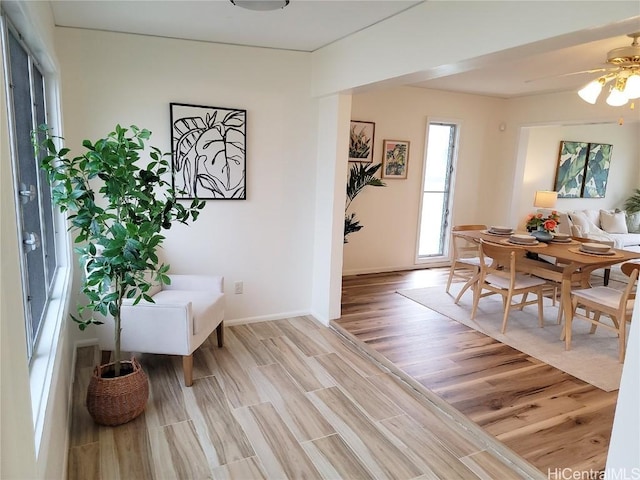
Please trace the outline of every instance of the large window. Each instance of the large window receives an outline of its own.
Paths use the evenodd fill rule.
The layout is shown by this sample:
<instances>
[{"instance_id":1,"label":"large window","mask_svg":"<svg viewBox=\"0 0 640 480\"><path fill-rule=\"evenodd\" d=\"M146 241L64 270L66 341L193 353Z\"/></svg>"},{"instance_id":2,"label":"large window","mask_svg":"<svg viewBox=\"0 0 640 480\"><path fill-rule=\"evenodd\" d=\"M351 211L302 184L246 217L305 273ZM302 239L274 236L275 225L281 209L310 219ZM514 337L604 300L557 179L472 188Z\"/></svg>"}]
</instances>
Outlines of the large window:
<instances>
[{"instance_id":1,"label":"large window","mask_svg":"<svg viewBox=\"0 0 640 480\"><path fill-rule=\"evenodd\" d=\"M7 23L5 18L3 33L3 50L5 78L8 88L7 99L10 135L10 146L13 168L17 210L17 221L22 243L22 280L27 336L27 351L31 359L39 334L49 298L57 265L53 214L50 189L47 180L39 166L39 159L35 157L30 133L46 122L44 76L27 47L21 42L19 34Z\"/></svg>"},{"instance_id":2,"label":"large window","mask_svg":"<svg viewBox=\"0 0 640 480\"><path fill-rule=\"evenodd\" d=\"M450 204L452 196L452 180L457 148L459 125L453 122L442 122L428 121L427 136L419 232L418 249L418 261L427 261L447 255L447 249L449 232Z\"/></svg>"}]
</instances>

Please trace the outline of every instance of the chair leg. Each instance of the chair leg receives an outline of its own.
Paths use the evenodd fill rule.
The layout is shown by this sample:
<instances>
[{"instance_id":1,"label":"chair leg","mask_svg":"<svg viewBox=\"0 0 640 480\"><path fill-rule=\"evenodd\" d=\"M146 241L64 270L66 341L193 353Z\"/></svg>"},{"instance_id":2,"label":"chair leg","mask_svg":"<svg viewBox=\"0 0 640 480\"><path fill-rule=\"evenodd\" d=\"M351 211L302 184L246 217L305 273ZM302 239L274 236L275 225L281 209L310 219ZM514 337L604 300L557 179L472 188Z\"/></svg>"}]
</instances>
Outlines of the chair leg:
<instances>
[{"instance_id":1,"label":"chair leg","mask_svg":"<svg viewBox=\"0 0 640 480\"><path fill-rule=\"evenodd\" d=\"M224 344L224 335L223 320L218 326L216 329L217 339L219 349L220 348L222 348Z\"/></svg>"},{"instance_id":2,"label":"chair leg","mask_svg":"<svg viewBox=\"0 0 640 480\"><path fill-rule=\"evenodd\" d=\"M565 327L562 331L561 340L564 336L565 344L565 350L570 350L571 345L572 323L573 318L577 309L578 302L576 297L572 301L572 312L571 316L565 319Z\"/></svg>"},{"instance_id":3,"label":"chair leg","mask_svg":"<svg viewBox=\"0 0 640 480\"><path fill-rule=\"evenodd\" d=\"M618 319L619 325L619 363L623 363L625 355L626 345L626 320L624 316Z\"/></svg>"},{"instance_id":4,"label":"chair leg","mask_svg":"<svg viewBox=\"0 0 640 480\"><path fill-rule=\"evenodd\" d=\"M543 299L544 295L542 290L541 288L538 292L538 311L539 323L539 327L543 328L544 327L543 308Z\"/></svg>"},{"instance_id":5,"label":"chair leg","mask_svg":"<svg viewBox=\"0 0 640 480\"><path fill-rule=\"evenodd\" d=\"M448 293L451 285L454 273L455 267L455 261L454 261L451 266L446 287L446 293Z\"/></svg>"},{"instance_id":6,"label":"chair leg","mask_svg":"<svg viewBox=\"0 0 640 480\"><path fill-rule=\"evenodd\" d=\"M183 356L183 369L185 386L191 387L193 383L193 355L189 355L187 356Z\"/></svg>"},{"instance_id":7,"label":"chair leg","mask_svg":"<svg viewBox=\"0 0 640 480\"><path fill-rule=\"evenodd\" d=\"M604 273L604 286L608 286L610 278L611 269L609 268L605 268Z\"/></svg>"},{"instance_id":8,"label":"chair leg","mask_svg":"<svg viewBox=\"0 0 640 480\"><path fill-rule=\"evenodd\" d=\"M471 314L471 320L475 319L475 315L476 316L479 299L482 293L482 285L480 284L481 278L476 285L474 287L475 291L474 292L472 309Z\"/></svg>"},{"instance_id":9,"label":"chair leg","mask_svg":"<svg viewBox=\"0 0 640 480\"><path fill-rule=\"evenodd\" d=\"M508 318L511 306L512 300L512 295L510 291L509 294L505 297L504 295L503 298L505 307L504 310L503 321L501 331L504 334L506 330Z\"/></svg>"},{"instance_id":10,"label":"chair leg","mask_svg":"<svg viewBox=\"0 0 640 480\"><path fill-rule=\"evenodd\" d=\"M476 270L473 274L471 278L467 281L456 297L455 301L454 299L454 304L458 304L463 294L471 287L475 285L479 278L479 272Z\"/></svg>"}]
</instances>

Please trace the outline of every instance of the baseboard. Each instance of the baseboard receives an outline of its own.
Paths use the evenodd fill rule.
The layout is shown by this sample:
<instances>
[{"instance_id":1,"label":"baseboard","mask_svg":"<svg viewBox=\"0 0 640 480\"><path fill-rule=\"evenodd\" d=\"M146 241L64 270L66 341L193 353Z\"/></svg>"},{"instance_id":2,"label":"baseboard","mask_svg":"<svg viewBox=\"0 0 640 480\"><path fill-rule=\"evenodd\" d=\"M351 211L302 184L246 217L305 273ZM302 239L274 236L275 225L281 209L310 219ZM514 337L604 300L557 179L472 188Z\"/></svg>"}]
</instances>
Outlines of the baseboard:
<instances>
[{"instance_id":1,"label":"baseboard","mask_svg":"<svg viewBox=\"0 0 640 480\"><path fill-rule=\"evenodd\" d=\"M292 312L287 312L275 314L251 317L239 318L229 320L225 319L223 323L227 326L230 326L261 322L275 320L290 318L294 317L310 315L310 311L296 311Z\"/></svg>"},{"instance_id":2,"label":"baseboard","mask_svg":"<svg viewBox=\"0 0 640 480\"><path fill-rule=\"evenodd\" d=\"M403 266L387 267L381 268L377 267L361 269L345 270L342 272L342 276L360 275L364 274L383 273L412 270L416 270L433 268L448 267L451 265L449 259L431 263L424 263L416 265Z\"/></svg>"}]
</instances>

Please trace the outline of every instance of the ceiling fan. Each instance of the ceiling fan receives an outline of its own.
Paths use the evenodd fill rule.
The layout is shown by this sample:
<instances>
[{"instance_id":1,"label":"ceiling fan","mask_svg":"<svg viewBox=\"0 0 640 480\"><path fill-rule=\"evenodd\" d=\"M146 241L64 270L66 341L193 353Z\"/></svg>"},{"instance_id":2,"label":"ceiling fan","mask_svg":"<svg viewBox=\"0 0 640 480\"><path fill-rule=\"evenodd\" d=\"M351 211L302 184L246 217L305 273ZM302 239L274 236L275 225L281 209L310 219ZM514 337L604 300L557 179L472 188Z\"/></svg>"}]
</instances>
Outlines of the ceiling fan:
<instances>
[{"instance_id":1,"label":"ceiling fan","mask_svg":"<svg viewBox=\"0 0 640 480\"><path fill-rule=\"evenodd\" d=\"M595 69L579 72L574 72L568 75L588 73L606 72L583 87L578 94L583 100L594 105L606 83L613 82L606 103L612 106L621 106L627 104L629 100L640 98L640 45L638 41L640 32L626 35L633 39L631 46L616 48L608 52L606 62L613 67Z\"/></svg>"}]
</instances>

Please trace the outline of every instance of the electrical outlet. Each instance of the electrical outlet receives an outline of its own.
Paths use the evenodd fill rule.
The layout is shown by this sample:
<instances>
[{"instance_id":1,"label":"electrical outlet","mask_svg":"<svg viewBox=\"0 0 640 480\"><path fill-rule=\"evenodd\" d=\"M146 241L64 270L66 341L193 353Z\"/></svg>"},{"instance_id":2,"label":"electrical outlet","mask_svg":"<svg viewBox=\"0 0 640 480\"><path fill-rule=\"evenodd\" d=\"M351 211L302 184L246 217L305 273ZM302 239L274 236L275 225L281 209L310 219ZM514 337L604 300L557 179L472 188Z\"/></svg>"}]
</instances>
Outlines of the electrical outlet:
<instances>
[{"instance_id":1,"label":"electrical outlet","mask_svg":"<svg viewBox=\"0 0 640 480\"><path fill-rule=\"evenodd\" d=\"M234 293L237 294L242 294L243 292L243 282L241 281L236 281L234 284Z\"/></svg>"}]
</instances>

